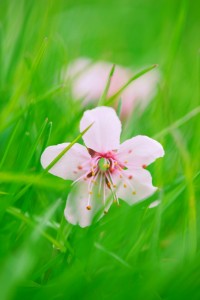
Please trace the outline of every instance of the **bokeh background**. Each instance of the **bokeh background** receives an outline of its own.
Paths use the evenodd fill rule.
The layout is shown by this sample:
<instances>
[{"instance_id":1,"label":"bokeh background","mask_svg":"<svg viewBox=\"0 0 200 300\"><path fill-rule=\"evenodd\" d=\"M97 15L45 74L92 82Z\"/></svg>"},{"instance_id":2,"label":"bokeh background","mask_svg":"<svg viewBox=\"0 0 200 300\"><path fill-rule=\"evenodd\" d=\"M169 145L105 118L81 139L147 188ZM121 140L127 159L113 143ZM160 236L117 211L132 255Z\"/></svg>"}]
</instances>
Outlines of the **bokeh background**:
<instances>
[{"instance_id":1,"label":"bokeh background","mask_svg":"<svg viewBox=\"0 0 200 300\"><path fill-rule=\"evenodd\" d=\"M200 39L200 7L198 1L160 0L95 0L91 1L1 0L0 5L0 265L0 299L159 299L200 299L200 262L199 243L200 225L199 184L200 136L199 103L200 75L199 53ZM155 138L164 145L166 156L148 168L152 172L154 185L160 187L159 191L150 198L131 207L122 202L120 208L113 206L108 215L96 224L84 229L68 224L62 215L71 183L55 177L49 174L41 175L40 156L46 146L72 140L79 134L79 122L85 108L72 98L67 83L63 84L62 71L74 58L85 56L97 60L107 60L117 64L138 69L157 63L162 78L159 87L159 91L147 109L141 114L133 113L131 122L123 121L124 131L122 139L139 134L144 134ZM149 209L150 203L160 200L160 205Z\"/></svg>"}]
</instances>

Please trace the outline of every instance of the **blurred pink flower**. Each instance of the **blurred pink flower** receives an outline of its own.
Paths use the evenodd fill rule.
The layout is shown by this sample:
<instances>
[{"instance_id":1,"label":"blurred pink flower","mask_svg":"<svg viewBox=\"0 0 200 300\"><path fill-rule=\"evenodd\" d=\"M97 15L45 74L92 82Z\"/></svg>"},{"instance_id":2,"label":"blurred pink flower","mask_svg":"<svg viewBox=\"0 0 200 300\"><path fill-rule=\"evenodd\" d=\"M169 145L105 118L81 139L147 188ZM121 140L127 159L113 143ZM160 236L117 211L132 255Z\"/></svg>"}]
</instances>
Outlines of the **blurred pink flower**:
<instances>
[{"instance_id":1,"label":"blurred pink flower","mask_svg":"<svg viewBox=\"0 0 200 300\"><path fill-rule=\"evenodd\" d=\"M78 224L82 227L90 225L92 221L100 219L108 210L113 201L119 204L119 197L131 205L153 194L157 188L152 185L152 178L149 172L145 168L155 160L164 155L164 150L160 143L146 136L137 136L125 141L120 146L121 123L114 109L102 106L85 112L80 123L80 132L93 123L92 127L86 132L83 138L86 147L77 143L51 168L49 172L64 179L73 180L74 184L68 198L65 210L65 216L68 221L73 224ZM41 164L45 169L69 143L64 143L58 145L47 147L41 157Z\"/></svg>"},{"instance_id":2,"label":"blurred pink flower","mask_svg":"<svg viewBox=\"0 0 200 300\"><path fill-rule=\"evenodd\" d=\"M72 94L75 99L84 99L84 104L91 102L97 101L100 97L105 87L107 81L108 75L112 67L112 63L101 61L94 63L89 59L85 58L79 58L72 62L69 66L66 75L65 73L66 79L72 79ZM159 76L158 71L154 70L139 78L132 83L123 91L121 95L122 101L122 116L129 116L132 112L135 106L139 106L143 110L156 93L156 86L159 80ZM121 66L116 66L115 70L108 93L108 97L112 96L116 92L133 76L133 72L129 69Z\"/></svg>"}]
</instances>

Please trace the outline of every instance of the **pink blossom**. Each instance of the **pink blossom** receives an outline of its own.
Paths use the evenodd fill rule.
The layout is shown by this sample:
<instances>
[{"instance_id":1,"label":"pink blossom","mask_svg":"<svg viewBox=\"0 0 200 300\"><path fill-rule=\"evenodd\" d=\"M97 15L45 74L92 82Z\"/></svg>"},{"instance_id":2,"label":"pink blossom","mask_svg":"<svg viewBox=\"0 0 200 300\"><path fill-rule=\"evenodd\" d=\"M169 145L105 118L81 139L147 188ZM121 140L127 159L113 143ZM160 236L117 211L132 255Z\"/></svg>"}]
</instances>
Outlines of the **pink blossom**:
<instances>
[{"instance_id":1,"label":"pink blossom","mask_svg":"<svg viewBox=\"0 0 200 300\"><path fill-rule=\"evenodd\" d=\"M155 160L165 154L162 145L149 137L140 135L132 138L120 144L121 123L116 113L113 108L101 106L85 112L80 123L80 132L93 123L92 127L86 132L83 138L86 147L77 143L51 168L49 172L64 179L73 180L74 182L71 192L69 194L64 214L69 223L78 224L82 227L90 225L93 220L98 220L106 213L113 202L119 203L120 199L131 205L148 197L154 193L157 188L152 185L152 178L149 172L145 168ZM69 143L64 143L58 145L47 147L41 157L41 164L45 169Z\"/></svg>"},{"instance_id":2,"label":"pink blossom","mask_svg":"<svg viewBox=\"0 0 200 300\"><path fill-rule=\"evenodd\" d=\"M105 87L108 75L112 67L112 63L101 61L94 63L88 58L79 58L71 63L68 68L66 76L66 79L72 79L72 94L75 99L84 99L84 104L91 102L97 101L100 97ZM130 116L135 106L139 106L142 110L146 107L155 94L156 92L156 86L159 79L159 75L157 71L153 70L139 78L133 82L123 91L121 95L122 101L122 117ZM131 69L120 66L116 66L115 71L113 76L108 94L108 98L109 97L116 93L133 75L133 73Z\"/></svg>"}]
</instances>

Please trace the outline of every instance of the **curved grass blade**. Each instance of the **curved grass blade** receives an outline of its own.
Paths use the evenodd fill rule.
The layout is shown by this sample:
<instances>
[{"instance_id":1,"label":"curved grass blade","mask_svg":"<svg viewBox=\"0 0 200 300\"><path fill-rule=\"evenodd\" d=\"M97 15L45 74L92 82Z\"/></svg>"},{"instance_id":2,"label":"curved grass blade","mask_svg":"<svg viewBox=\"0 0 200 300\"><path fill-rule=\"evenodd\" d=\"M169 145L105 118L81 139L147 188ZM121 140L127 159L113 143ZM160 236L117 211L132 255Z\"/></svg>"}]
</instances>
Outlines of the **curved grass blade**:
<instances>
[{"instance_id":1,"label":"curved grass blade","mask_svg":"<svg viewBox=\"0 0 200 300\"><path fill-rule=\"evenodd\" d=\"M47 49L48 42L48 38L46 36L43 40L41 45L33 62L32 68L33 72L35 71L42 60L43 57Z\"/></svg>"},{"instance_id":2,"label":"curved grass blade","mask_svg":"<svg viewBox=\"0 0 200 300\"><path fill-rule=\"evenodd\" d=\"M47 166L38 178L38 180L40 179L42 175L47 173L62 157L65 153L67 153L74 144L90 129L93 124L94 123L92 123L75 138L60 154ZM32 185L32 183L31 183L26 186L19 192L15 195L15 201L16 201L21 198L24 194Z\"/></svg>"},{"instance_id":3,"label":"curved grass blade","mask_svg":"<svg viewBox=\"0 0 200 300\"><path fill-rule=\"evenodd\" d=\"M118 103L117 110L117 114L119 118L120 118L122 106L122 99L120 98Z\"/></svg>"},{"instance_id":4,"label":"curved grass blade","mask_svg":"<svg viewBox=\"0 0 200 300\"><path fill-rule=\"evenodd\" d=\"M24 169L26 169L29 165L32 159L38 144L43 134L48 123L48 118L46 118L37 137L35 142L32 147L30 151L30 153L27 160L26 161L25 166L24 164Z\"/></svg>"},{"instance_id":5,"label":"curved grass blade","mask_svg":"<svg viewBox=\"0 0 200 300\"><path fill-rule=\"evenodd\" d=\"M58 200L50 207L45 214L40 217L42 217L42 221L36 225L23 244L21 244L19 248L16 249L15 253L11 252L5 260L3 265L0 271L1 293L1 299L11 299L11 294L13 289L18 283L27 278L28 275L34 267L37 261L37 255L36 255L38 248L39 243L41 239L41 234L47 226L48 222L53 216L60 205L62 201Z\"/></svg>"},{"instance_id":6,"label":"curved grass blade","mask_svg":"<svg viewBox=\"0 0 200 300\"><path fill-rule=\"evenodd\" d=\"M15 137L18 130L20 124L20 120L19 120L13 131L9 140L7 146L5 150L2 158L0 164L0 169L1 169L5 161L11 145Z\"/></svg>"},{"instance_id":7,"label":"curved grass blade","mask_svg":"<svg viewBox=\"0 0 200 300\"><path fill-rule=\"evenodd\" d=\"M52 122L49 122L47 126L47 134L46 132L45 140L43 144L42 149L45 149L49 141L52 130Z\"/></svg>"},{"instance_id":8,"label":"curved grass blade","mask_svg":"<svg viewBox=\"0 0 200 300\"><path fill-rule=\"evenodd\" d=\"M11 206L7 208L6 211L8 213L20 220L24 222L29 226L33 228L37 227L36 226L36 223L31 219L22 213L22 211L18 208ZM50 235L44 231L43 230L39 230L41 235L44 237L58 249L62 252L65 252L66 250L66 248Z\"/></svg>"},{"instance_id":9,"label":"curved grass blade","mask_svg":"<svg viewBox=\"0 0 200 300\"><path fill-rule=\"evenodd\" d=\"M114 103L118 96L120 96L120 95L132 82L148 72L154 69L159 65L155 64L151 66L144 69L136 74L127 81L128 82L124 84L115 94L105 101L105 105L109 106L110 105Z\"/></svg>"},{"instance_id":10,"label":"curved grass blade","mask_svg":"<svg viewBox=\"0 0 200 300\"><path fill-rule=\"evenodd\" d=\"M43 188L49 188L56 191L64 191L62 190L66 189L66 183L65 181L61 182L57 182L57 179L55 182L55 179L51 178L43 178L42 179L41 174L33 174L31 175L26 173L4 172L0 172L0 182L3 183L11 183L22 184L23 187L25 184L29 186L31 185Z\"/></svg>"},{"instance_id":11,"label":"curved grass blade","mask_svg":"<svg viewBox=\"0 0 200 300\"><path fill-rule=\"evenodd\" d=\"M106 99L111 82L112 78L112 77L114 73L115 69L115 65L113 65L109 74L106 85L101 97L100 98L98 105L98 106L102 106L104 103Z\"/></svg>"},{"instance_id":12,"label":"curved grass blade","mask_svg":"<svg viewBox=\"0 0 200 300\"><path fill-rule=\"evenodd\" d=\"M93 124L93 123L91 124L83 131L77 136L78 137L74 139L74 141L69 144L55 159L46 167L44 171L45 173L49 171L62 157L65 153L67 153L74 144L89 130Z\"/></svg>"},{"instance_id":13,"label":"curved grass blade","mask_svg":"<svg viewBox=\"0 0 200 300\"><path fill-rule=\"evenodd\" d=\"M173 130L178 128L189 121L200 113L200 105L193 110L191 111L183 117L179 119L173 123L172 124L153 136L154 139L159 139L159 138L164 136L173 131Z\"/></svg>"}]
</instances>

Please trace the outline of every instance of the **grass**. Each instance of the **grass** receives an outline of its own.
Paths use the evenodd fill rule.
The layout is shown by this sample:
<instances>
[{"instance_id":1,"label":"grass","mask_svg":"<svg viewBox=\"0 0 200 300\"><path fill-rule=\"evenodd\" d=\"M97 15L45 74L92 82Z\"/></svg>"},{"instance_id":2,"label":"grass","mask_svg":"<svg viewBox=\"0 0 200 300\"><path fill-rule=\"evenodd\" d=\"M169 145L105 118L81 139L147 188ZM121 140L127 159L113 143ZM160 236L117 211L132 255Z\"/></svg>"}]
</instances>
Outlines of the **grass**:
<instances>
[{"instance_id":1,"label":"grass","mask_svg":"<svg viewBox=\"0 0 200 300\"><path fill-rule=\"evenodd\" d=\"M67 1L22 1L9 0L0 2L0 229L0 299L130 299L171 300L200 298L200 255L199 251L200 231L199 177L200 145L200 106L199 21L198 12L200 7L197 1L148 0L136 1L123 0ZM96 60L104 59L145 71L156 63L162 76L159 91L147 109L142 114L135 111L129 121L123 121L123 129L122 140L138 134L145 134L156 139L163 144L167 155L149 167L153 176L154 185L160 187L159 191L149 199L131 207L124 203L119 208L113 205L108 214L98 223L83 229L67 223L63 215L66 200L71 187L71 183L45 173L40 164L40 156L46 146L64 142L71 142L79 136L79 122L85 109L80 102L72 99L69 88L63 81L61 74L64 67L73 59L80 56L89 56ZM149 204L156 200L161 200L160 205L150 209ZM106 87L100 101L105 101L107 93Z\"/></svg>"}]
</instances>

